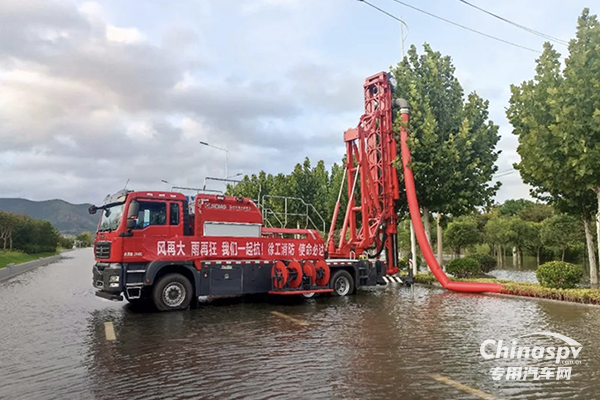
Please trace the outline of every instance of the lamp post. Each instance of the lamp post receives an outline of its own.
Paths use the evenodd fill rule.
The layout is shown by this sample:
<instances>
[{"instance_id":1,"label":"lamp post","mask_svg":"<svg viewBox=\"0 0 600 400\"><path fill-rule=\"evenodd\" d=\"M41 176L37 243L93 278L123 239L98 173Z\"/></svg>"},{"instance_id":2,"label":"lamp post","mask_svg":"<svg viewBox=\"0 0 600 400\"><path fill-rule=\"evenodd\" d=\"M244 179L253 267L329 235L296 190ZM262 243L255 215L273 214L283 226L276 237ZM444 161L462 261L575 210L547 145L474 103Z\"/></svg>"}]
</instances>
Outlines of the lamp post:
<instances>
[{"instance_id":1,"label":"lamp post","mask_svg":"<svg viewBox=\"0 0 600 400\"><path fill-rule=\"evenodd\" d=\"M222 151L224 151L226 156L225 165L225 176L227 180L228 174L228 163L229 151L225 148L218 147L210 144L206 142L200 141L199 142L200 144L205 146L209 147Z\"/></svg>"}]
</instances>

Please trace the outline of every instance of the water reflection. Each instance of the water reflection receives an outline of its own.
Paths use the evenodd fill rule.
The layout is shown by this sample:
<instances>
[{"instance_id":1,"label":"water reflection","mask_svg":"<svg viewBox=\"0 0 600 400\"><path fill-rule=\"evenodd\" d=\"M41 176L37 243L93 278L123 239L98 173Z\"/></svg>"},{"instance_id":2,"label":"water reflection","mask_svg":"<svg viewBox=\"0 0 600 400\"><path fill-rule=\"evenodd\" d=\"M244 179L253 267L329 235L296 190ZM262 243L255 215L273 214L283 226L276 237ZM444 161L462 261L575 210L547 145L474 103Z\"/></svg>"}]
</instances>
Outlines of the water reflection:
<instances>
[{"instance_id":1,"label":"water reflection","mask_svg":"<svg viewBox=\"0 0 600 400\"><path fill-rule=\"evenodd\" d=\"M419 287L408 288L396 286L366 291L347 298L324 298L312 300L251 298L222 300L185 312L159 314L97 299L88 283L91 254L81 251L73 254L72 259L25 275L17 281L0 284L0 311L5 323L0 325L1 351L0 398L16 399L76 398L112 399L116 398L147 399L172 398L267 399L330 398L337 399L373 398L438 399L473 397L430 378L432 374L438 374L502 398L534 399L573 398L596 398L600 387L598 380L600 352L595 344L595 337L600 328L600 308L560 303L447 292L439 289ZM579 357L583 364L574 367L571 381L540 381L536 382L492 381L489 371L492 367L512 365L510 360L484 360L479 353L479 346L485 339L508 340L535 331L551 331L570 336L584 345ZM107 341L103 326L108 320L114 323L117 341ZM280 312L308 325L274 315L273 311Z\"/></svg>"}]
</instances>

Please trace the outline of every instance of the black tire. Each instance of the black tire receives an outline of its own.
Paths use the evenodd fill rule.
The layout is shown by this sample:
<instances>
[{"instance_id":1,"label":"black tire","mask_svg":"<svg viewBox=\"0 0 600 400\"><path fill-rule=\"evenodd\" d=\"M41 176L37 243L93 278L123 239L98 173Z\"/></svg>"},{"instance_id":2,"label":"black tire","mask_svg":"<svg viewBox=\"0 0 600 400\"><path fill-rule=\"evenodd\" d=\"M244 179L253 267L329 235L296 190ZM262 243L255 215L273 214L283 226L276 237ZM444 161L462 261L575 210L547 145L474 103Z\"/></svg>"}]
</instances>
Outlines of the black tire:
<instances>
[{"instance_id":1,"label":"black tire","mask_svg":"<svg viewBox=\"0 0 600 400\"><path fill-rule=\"evenodd\" d=\"M193 298L193 290L191 282L183 275L175 273L171 273L163 276L155 284L152 291L152 299L155 306L159 311L168 311L183 310L188 308Z\"/></svg>"},{"instance_id":2,"label":"black tire","mask_svg":"<svg viewBox=\"0 0 600 400\"><path fill-rule=\"evenodd\" d=\"M332 278L330 281L330 288L333 289L332 295L338 297L346 296L346 295L354 293L354 280L349 272L343 270L339 270L334 273Z\"/></svg>"}]
</instances>

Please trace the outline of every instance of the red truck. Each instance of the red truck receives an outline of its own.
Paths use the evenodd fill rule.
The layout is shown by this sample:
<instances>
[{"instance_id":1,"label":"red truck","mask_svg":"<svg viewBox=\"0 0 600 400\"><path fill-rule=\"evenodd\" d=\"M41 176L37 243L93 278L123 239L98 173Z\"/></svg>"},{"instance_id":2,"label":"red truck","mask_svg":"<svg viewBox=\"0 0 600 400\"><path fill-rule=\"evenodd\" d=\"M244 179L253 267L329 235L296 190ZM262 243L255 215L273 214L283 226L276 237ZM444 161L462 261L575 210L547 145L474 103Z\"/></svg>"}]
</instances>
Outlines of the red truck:
<instances>
[{"instance_id":1,"label":"red truck","mask_svg":"<svg viewBox=\"0 0 600 400\"><path fill-rule=\"evenodd\" d=\"M383 285L392 280L398 281L396 229L397 225L398 177L393 162L397 158L396 142L392 130L392 87L387 74L382 72L366 79L364 86L365 112L357 127L343 133L347 151L345 170L348 203L337 244L334 237L343 191L341 187L327 242L317 230L272 228L264 227L261 212L251 199L220 195L198 194L191 205L183 194L174 192L148 191L122 191L106 198L100 207L90 206L90 213L102 211L94 244L93 284L99 297L122 301L122 293L129 302L151 300L157 309L163 311L185 309L198 297L268 293L274 295L312 295L316 293L330 293L337 296L345 296L364 286Z\"/></svg>"}]
</instances>

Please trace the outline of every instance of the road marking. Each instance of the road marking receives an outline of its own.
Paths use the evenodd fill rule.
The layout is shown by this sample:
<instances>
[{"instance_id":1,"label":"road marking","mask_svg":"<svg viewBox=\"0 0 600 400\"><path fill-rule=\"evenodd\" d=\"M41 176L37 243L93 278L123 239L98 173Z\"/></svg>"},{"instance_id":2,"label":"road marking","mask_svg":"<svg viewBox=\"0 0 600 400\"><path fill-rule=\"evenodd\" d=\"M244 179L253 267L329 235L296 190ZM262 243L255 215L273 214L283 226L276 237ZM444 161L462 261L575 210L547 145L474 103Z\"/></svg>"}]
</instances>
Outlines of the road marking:
<instances>
[{"instance_id":1,"label":"road marking","mask_svg":"<svg viewBox=\"0 0 600 400\"><path fill-rule=\"evenodd\" d=\"M308 326L309 324L308 322L300 320L280 312L276 311L272 311L271 313L276 316L286 319L298 325L303 326Z\"/></svg>"},{"instance_id":2,"label":"road marking","mask_svg":"<svg viewBox=\"0 0 600 400\"><path fill-rule=\"evenodd\" d=\"M455 388L464 392L475 396L485 400L500 400L500 399L492 395L453 380L447 377L440 375L435 374L430 377L440 382Z\"/></svg>"},{"instance_id":3,"label":"road marking","mask_svg":"<svg viewBox=\"0 0 600 400\"><path fill-rule=\"evenodd\" d=\"M105 329L105 333L107 342L108 341L115 341L116 339L116 335L114 329L113 323L111 322L106 322L104 323Z\"/></svg>"}]
</instances>

